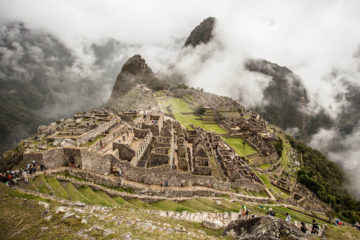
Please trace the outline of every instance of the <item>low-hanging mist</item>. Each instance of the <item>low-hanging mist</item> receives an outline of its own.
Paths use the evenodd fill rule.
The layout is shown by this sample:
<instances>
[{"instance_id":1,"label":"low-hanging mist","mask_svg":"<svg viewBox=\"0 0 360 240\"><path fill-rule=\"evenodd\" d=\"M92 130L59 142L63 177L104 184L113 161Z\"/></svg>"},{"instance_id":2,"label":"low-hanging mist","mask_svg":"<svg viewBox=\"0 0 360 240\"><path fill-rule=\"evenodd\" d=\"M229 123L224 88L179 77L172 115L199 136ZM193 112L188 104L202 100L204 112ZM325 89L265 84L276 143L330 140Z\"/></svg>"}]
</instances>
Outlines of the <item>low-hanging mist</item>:
<instances>
[{"instance_id":1,"label":"low-hanging mist","mask_svg":"<svg viewBox=\"0 0 360 240\"><path fill-rule=\"evenodd\" d=\"M24 103L18 113L30 111L25 118L40 118L35 124L46 123L59 117L65 117L76 111L98 106L107 101L118 72L126 59L137 53L142 55L154 71L160 74L180 73L189 85L222 95L234 97L246 106L253 109L267 105L263 90L272 82L268 76L249 71L243 66L247 60L261 58L286 67L299 76L306 90L309 102L303 111L313 115L323 110L336 123L330 128L319 130L312 138L311 145L324 151L330 159L339 163L351 177L351 185L359 197L360 176L355 173L360 171L360 165L356 154L359 148L359 94L360 65L359 58L360 32L356 31L359 21L360 2L356 1L248 1L143 1L62 1L57 2L36 0L32 1L0 1L0 64L1 95L5 98ZM194 27L209 15L217 18L213 41L205 45L182 48L186 38ZM30 128L16 128L15 132L5 133L15 139L8 147L13 146L18 139L32 133L35 125ZM4 118L3 126L15 127Z\"/></svg>"}]
</instances>

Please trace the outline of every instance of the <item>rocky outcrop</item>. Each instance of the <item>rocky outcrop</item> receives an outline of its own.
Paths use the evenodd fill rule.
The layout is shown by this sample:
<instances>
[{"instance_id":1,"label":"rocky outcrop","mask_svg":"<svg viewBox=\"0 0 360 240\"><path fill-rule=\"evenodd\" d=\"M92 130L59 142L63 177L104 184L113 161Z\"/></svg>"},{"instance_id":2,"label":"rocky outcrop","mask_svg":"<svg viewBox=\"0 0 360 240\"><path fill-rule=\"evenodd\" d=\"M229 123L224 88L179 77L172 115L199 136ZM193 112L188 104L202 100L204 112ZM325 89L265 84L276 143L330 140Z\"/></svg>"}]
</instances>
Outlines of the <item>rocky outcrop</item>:
<instances>
[{"instance_id":1,"label":"rocky outcrop","mask_svg":"<svg viewBox=\"0 0 360 240\"><path fill-rule=\"evenodd\" d=\"M146 63L144 59L139 55L135 55L128 60L123 66L117 78L113 88L109 103L110 104L114 103L114 101L130 90L133 87L137 84L146 83L154 80L155 76L150 67Z\"/></svg>"},{"instance_id":2,"label":"rocky outcrop","mask_svg":"<svg viewBox=\"0 0 360 240\"><path fill-rule=\"evenodd\" d=\"M241 219L234 221L229 224L225 230L224 234L233 236L236 239L252 240L259 239L270 240L274 239L279 239L306 240L305 235L295 226L280 219L267 216L257 217L246 219Z\"/></svg>"},{"instance_id":3,"label":"rocky outcrop","mask_svg":"<svg viewBox=\"0 0 360 240\"><path fill-rule=\"evenodd\" d=\"M246 69L250 71L259 73L271 78L269 85L263 90L264 100L268 102L268 104L261 108L255 109L263 116L273 123L283 128L291 128L296 127L303 130L308 120L308 116L302 111L308 103L308 99L306 90L300 78L287 68L270 62L263 59L250 59L245 64Z\"/></svg>"},{"instance_id":4,"label":"rocky outcrop","mask_svg":"<svg viewBox=\"0 0 360 240\"><path fill-rule=\"evenodd\" d=\"M212 38L213 36L212 32L215 25L215 20L217 20L213 17L208 17L208 18L204 20L192 31L190 35L187 39L184 46L186 47L186 46L190 45L194 47L202 43L205 44L209 42Z\"/></svg>"}]
</instances>

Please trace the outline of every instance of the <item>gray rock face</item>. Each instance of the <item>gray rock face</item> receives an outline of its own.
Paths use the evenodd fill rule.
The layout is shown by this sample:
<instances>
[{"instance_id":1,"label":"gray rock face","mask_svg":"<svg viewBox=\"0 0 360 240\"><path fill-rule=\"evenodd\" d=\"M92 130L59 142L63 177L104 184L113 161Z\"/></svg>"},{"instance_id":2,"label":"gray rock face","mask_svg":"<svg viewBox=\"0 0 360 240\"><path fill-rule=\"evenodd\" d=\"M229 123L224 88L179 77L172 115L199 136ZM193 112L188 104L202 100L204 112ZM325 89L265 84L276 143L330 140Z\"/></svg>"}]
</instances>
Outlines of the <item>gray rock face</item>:
<instances>
[{"instance_id":1,"label":"gray rock face","mask_svg":"<svg viewBox=\"0 0 360 240\"><path fill-rule=\"evenodd\" d=\"M113 103L113 102L124 94L137 84L145 83L154 80L155 76L150 67L146 63L144 59L139 55L135 55L128 60L123 66L117 78L113 88L109 103Z\"/></svg>"},{"instance_id":2,"label":"gray rock face","mask_svg":"<svg viewBox=\"0 0 360 240\"><path fill-rule=\"evenodd\" d=\"M264 97L268 104L260 109L255 109L267 119L278 126L285 128L289 128L297 127L302 130L309 120L307 115L302 111L309 102L306 90L300 78L287 68L275 64L263 59L251 59L246 62L245 66L247 70L265 75L271 78L269 85L263 90Z\"/></svg>"},{"instance_id":3,"label":"gray rock face","mask_svg":"<svg viewBox=\"0 0 360 240\"><path fill-rule=\"evenodd\" d=\"M213 17L209 17L203 21L192 31L190 35L187 39L184 46L186 47L186 46L190 45L194 47L202 43L206 44L207 43L213 38L212 32L215 25L215 20L217 20Z\"/></svg>"},{"instance_id":4,"label":"gray rock face","mask_svg":"<svg viewBox=\"0 0 360 240\"><path fill-rule=\"evenodd\" d=\"M245 239L249 240L254 239L278 239L283 238L297 240L306 240L305 235L295 226L284 221L280 219L267 216L259 217L245 219L240 219L236 221L231 222L225 230L224 234L231 235L239 239Z\"/></svg>"}]
</instances>

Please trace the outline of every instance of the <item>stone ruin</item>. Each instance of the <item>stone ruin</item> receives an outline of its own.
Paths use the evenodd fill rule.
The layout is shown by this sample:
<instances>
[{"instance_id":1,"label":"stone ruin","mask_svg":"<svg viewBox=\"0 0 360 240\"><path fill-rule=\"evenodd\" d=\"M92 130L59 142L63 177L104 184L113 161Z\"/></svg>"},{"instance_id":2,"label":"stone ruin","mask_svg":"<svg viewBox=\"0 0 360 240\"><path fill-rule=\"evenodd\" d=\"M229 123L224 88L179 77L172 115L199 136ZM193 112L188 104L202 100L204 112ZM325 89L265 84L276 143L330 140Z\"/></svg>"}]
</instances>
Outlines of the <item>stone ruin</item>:
<instances>
[{"instance_id":1,"label":"stone ruin","mask_svg":"<svg viewBox=\"0 0 360 240\"><path fill-rule=\"evenodd\" d=\"M225 119L220 122L220 125L227 129L229 133L226 137L237 137L241 138L248 144L255 149L259 153L256 155L246 157L250 158L254 158L252 161L253 165L259 165L265 163L272 163L276 161L279 157L273 145L273 142L277 141L278 137L273 133L267 129L266 121L260 117L260 115L254 112L250 112L248 118L240 117L233 118L235 117Z\"/></svg>"},{"instance_id":2,"label":"stone ruin","mask_svg":"<svg viewBox=\"0 0 360 240\"><path fill-rule=\"evenodd\" d=\"M255 191L263 191L265 187L262 183L246 164L243 158L237 156L233 150L217 135L195 127L191 130L186 129L177 121L159 112L150 111L118 112L112 109L106 108L87 112L75 113L73 119L61 120L48 126L40 126L36 138L37 142L45 142L46 146L40 148L29 145L24 154L25 164L35 160L40 164L44 163L48 168L58 168L64 166L70 166L104 175L117 174L121 172L123 176L135 181L151 184L157 184L175 177L181 180L174 184L194 184L206 186L226 186L229 191L231 187L240 187ZM221 172L222 178L214 178L214 171ZM229 182L224 185L220 182Z\"/></svg>"}]
</instances>

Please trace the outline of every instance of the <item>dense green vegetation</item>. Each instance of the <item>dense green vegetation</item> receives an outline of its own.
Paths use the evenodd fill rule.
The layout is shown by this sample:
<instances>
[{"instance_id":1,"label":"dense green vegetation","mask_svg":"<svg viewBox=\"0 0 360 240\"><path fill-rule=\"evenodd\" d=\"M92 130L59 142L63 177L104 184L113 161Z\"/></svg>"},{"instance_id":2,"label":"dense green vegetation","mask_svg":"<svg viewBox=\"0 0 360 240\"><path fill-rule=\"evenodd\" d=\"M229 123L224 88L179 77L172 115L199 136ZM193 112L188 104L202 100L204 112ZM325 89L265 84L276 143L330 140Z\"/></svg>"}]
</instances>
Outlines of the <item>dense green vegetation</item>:
<instances>
[{"instance_id":1,"label":"dense green vegetation","mask_svg":"<svg viewBox=\"0 0 360 240\"><path fill-rule=\"evenodd\" d=\"M292 147L302 154L303 158L303 167L297 173L298 181L303 184L312 191L323 201L331 205L332 209L335 211L339 218L352 223L360 220L360 202L357 201L350 196L343 187L345 179L344 174L336 164L330 161L320 152L294 140L294 138L287 136L288 139Z\"/></svg>"},{"instance_id":2,"label":"dense green vegetation","mask_svg":"<svg viewBox=\"0 0 360 240\"><path fill-rule=\"evenodd\" d=\"M280 139L279 139L274 143L273 144L276 150L278 155L281 156L282 156L282 152L283 148L282 140Z\"/></svg>"}]
</instances>

